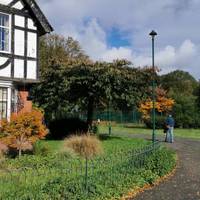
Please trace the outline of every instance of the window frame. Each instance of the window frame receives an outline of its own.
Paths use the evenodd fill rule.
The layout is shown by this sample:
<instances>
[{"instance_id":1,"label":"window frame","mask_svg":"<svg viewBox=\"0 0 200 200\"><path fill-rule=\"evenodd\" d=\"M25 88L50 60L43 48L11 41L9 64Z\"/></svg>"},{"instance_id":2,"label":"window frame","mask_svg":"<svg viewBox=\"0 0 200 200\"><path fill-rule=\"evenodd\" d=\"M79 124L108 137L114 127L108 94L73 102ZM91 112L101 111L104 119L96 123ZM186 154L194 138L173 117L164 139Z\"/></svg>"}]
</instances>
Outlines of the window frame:
<instances>
[{"instance_id":1,"label":"window frame","mask_svg":"<svg viewBox=\"0 0 200 200\"><path fill-rule=\"evenodd\" d=\"M8 88L6 87L1 87L0 85L0 90L2 90L2 95L0 97L0 102L2 105L0 107L0 120L7 119L8 115L8 102L9 104L8 99ZM5 117L4 119L2 111L3 107L3 103L4 104L6 105L5 113ZM4 91L6 91L6 99L2 98L4 97Z\"/></svg>"},{"instance_id":2,"label":"window frame","mask_svg":"<svg viewBox=\"0 0 200 200\"><path fill-rule=\"evenodd\" d=\"M0 25L1 28L4 28L9 30L9 34L7 35L9 35L9 39L8 44L9 42L8 46L9 50L8 51L4 50L0 50L1 53L11 53L11 31L12 33L11 28L12 28L11 25L11 14L0 12L0 16L1 14L4 15L10 16L9 17L9 26L8 27L2 26Z\"/></svg>"}]
</instances>

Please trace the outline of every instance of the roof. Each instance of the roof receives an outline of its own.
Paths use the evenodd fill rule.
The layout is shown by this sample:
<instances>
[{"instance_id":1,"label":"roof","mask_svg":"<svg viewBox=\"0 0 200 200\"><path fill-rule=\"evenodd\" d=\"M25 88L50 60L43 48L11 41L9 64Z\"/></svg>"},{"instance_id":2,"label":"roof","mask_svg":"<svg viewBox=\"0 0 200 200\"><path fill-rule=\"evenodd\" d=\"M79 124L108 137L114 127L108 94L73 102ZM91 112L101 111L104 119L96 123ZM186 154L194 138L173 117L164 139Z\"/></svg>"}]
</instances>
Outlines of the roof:
<instances>
[{"instance_id":1,"label":"roof","mask_svg":"<svg viewBox=\"0 0 200 200\"><path fill-rule=\"evenodd\" d=\"M43 13L38 5L35 0L22 0L24 4L25 4L27 8L30 12L30 16L31 14L37 21L37 23L40 27L41 31L41 35L46 34L44 33L49 33L53 31L53 28L52 27Z\"/></svg>"}]
</instances>

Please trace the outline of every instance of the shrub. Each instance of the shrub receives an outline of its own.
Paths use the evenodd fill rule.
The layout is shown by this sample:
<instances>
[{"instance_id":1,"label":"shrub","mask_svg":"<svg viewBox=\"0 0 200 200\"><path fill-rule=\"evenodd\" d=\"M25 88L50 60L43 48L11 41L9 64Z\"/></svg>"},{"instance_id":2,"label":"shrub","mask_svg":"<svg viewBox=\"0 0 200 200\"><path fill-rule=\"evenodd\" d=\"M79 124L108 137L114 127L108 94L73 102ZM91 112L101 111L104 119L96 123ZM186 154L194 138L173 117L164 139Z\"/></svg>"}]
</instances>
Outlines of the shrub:
<instances>
[{"instance_id":1,"label":"shrub","mask_svg":"<svg viewBox=\"0 0 200 200\"><path fill-rule=\"evenodd\" d=\"M197 113L189 114L185 113L187 114L176 114L175 119L175 127L180 128L199 128L200 126L200 119L199 121L200 115L196 114Z\"/></svg>"},{"instance_id":2,"label":"shrub","mask_svg":"<svg viewBox=\"0 0 200 200\"><path fill-rule=\"evenodd\" d=\"M21 155L22 151L31 150L33 145L37 140L42 139L47 135L47 131L46 127L42 124L43 118L43 113L39 111L34 109L32 112L22 113L21 113L17 115L12 115L10 121L4 120L2 122L0 131L3 133L3 137L1 139L4 144L9 145L7 146L18 151L19 156Z\"/></svg>"},{"instance_id":3,"label":"shrub","mask_svg":"<svg viewBox=\"0 0 200 200\"><path fill-rule=\"evenodd\" d=\"M77 132L82 133L87 133L88 129L87 123L82 120L78 118L65 118L61 119L57 119L50 122L48 128L49 126L50 134L51 135L49 135L51 139L57 139L55 140L63 139L68 136L72 135L72 134Z\"/></svg>"},{"instance_id":4,"label":"shrub","mask_svg":"<svg viewBox=\"0 0 200 200\"><path fill-rule=\"evenodd\" d=\"M82 157L86 158L90 158L101 153L102 153L102 148L101 143L95 136L85 135L83 136L73 136L70 138L65 140L64 144L64 148L66 149L68 148L72 149L75 153Z\"/></svg>"},{"instance_id":5,"label":"shrub","mask_svg":"<svg viewBox=\"0 0 200 200\"><path fill-rule=\"evenodd\" d=\"M156 118L156 122L155 120L156 125L156 129L160 129L164 128L166 117L167 116L161 116L157 115ZM153 126L152 119L145 119L144 122L147 128L151 128L152 130Z\"/></svg>"},{"instance_id":6,"label":"shrub","mask_svg":"<svg viewBox=\"0 0 200 200\"><path fill-rule=\"evenodd\" d=\"M147 158L147 161L145 167L146 170L150 170L154 173L161 177L162 176L166 175L168 173L175 167L176 161L175 155L173 151L166 148L161 148L153 153L152 155Z\"/></svg>"}]
</instances>

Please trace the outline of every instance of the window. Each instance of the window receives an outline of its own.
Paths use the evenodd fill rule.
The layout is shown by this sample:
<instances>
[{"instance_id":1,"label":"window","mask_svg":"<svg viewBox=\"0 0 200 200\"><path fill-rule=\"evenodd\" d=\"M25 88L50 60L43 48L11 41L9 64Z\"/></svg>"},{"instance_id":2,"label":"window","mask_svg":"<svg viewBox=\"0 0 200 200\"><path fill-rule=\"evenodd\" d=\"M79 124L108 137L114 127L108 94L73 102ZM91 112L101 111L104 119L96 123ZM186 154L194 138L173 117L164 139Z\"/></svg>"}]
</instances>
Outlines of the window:
<instances>
[{"instance_id":1,"label":"window","mask_svg":"<svg viewBox=\"0 0 200 200\"><path fill-rule=\"evenodd\" d=\"M7 117L7 88L0 88L0 120L2 119L6 119Z\"/></svg>"},{"instance_id":2,"label":"window","mask_svg":"<svg viewBox=\"0 0 200 200\"><path fill-rule=\"evenodd\" d=\"M12 96L11 101L11 113L17 113L17 90L13 89L12 88L12 93L11 98Z\"/></svg>"},{"instance_id":3,"label":"window","mask_svg":"<svg viewBox=\"0 0 200 200\"><path fill-rule=\"evenodd\" d=\"M10 36L10 16L5 14L0 13L0 51L4 51L8 52L10 49L9 50Z\"/></svg>"}]
</instances>

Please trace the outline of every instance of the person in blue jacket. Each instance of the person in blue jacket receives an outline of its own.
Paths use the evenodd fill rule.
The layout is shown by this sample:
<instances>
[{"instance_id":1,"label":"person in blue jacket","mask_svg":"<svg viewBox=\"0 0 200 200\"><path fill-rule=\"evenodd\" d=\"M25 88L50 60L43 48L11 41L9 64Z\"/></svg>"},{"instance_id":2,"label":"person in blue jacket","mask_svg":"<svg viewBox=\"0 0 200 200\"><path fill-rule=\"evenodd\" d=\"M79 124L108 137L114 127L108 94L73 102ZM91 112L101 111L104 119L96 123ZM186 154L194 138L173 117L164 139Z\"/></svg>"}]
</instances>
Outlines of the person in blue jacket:
<instances>
[{"instance_id":1,"label":"person in blue jacket","mask_svg":"<svg viewBox=\"0 0 200 200\"><path fill-rule=\"evenodd\" d=\"M166 139L164 140L167 142L173 143L174 141L174 128L175 122L172 116L173 115L168 115L167 119L166 119L165 123L167 127Z\"/></svg>"}]
</instances>

